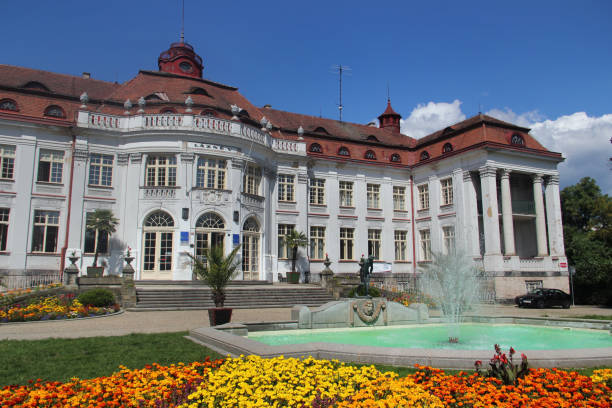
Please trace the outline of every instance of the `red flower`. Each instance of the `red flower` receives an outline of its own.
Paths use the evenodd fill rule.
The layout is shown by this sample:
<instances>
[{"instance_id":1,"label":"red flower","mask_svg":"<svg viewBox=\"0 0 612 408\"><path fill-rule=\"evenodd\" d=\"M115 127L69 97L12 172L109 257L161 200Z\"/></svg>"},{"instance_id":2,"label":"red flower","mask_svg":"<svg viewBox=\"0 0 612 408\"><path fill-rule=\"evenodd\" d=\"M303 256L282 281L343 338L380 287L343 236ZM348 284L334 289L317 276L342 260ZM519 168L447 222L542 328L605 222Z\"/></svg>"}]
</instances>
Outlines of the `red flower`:
<instances>
[{"instance_id":1,"label":"red flower","mask_svg":"<svg viewBox=\"0 0 612 408\"><path fill-rule=\"evenodd\" d=\"M510 355L516 354L515 353L515 349L514 351L513 347L510 347L509 351Z\"/></svg>"}]
</instances>

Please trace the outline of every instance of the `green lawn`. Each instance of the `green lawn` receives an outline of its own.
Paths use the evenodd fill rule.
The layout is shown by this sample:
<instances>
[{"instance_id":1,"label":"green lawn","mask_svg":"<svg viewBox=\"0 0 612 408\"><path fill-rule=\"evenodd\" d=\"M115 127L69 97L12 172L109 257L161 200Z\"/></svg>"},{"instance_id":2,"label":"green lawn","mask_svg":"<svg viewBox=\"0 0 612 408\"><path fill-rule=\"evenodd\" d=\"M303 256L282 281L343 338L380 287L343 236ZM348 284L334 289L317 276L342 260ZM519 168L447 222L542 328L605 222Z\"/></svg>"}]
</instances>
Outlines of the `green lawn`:
<instances>
[{"instance_id":1,"label":"green lawn","mask_svg":"<svg viewBox=\"0 0 612 408\"><path fill-rule=\"evenodd\" d=\"M88 378L108 375L117 371L120 364L129 368L142 368L146 365L156 362L162 365L168 365L174 363L204 360L207 356L214 359L223 357L213 351L184 338L187 332L147 334L133 334L125 336L80 338L76 339L51 339L27 341L23 340L0 340L0 386L11 384L25 384L29 380L38 378L50 381L68 381L71 377Z\"/></svg>"}]
</instances>

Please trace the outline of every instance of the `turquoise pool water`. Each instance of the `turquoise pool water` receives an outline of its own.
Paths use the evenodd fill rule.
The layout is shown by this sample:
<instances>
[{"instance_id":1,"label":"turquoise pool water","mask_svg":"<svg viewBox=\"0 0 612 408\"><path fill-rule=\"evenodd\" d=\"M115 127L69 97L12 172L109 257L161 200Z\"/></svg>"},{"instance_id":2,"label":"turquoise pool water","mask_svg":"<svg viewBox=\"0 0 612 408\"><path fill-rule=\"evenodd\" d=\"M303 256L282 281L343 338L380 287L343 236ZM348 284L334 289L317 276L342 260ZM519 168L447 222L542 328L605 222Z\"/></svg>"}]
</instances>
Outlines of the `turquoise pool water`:
<instances>
[{"instance_id":1,"label":"turquoise pool water","mask_svg":"<svg viewBox=\"0 0 612 408\"><path fill-rule=\"evenodd\" d=\"M518 350L541 350L612 347L612 336L608 331L598 330L503 324L484 324L469 323L461 325L459 343L455 344L448 343L448 330L446 326L439 324L407 326L302 330L291 330L268 332L253 332L248 334L248 338L270 345L300 344L314 342L321 342L385 347L422 348L475 350L492 350L493 345L497 343L505 349L511 346Z\"/></svg>"}]
</instances>

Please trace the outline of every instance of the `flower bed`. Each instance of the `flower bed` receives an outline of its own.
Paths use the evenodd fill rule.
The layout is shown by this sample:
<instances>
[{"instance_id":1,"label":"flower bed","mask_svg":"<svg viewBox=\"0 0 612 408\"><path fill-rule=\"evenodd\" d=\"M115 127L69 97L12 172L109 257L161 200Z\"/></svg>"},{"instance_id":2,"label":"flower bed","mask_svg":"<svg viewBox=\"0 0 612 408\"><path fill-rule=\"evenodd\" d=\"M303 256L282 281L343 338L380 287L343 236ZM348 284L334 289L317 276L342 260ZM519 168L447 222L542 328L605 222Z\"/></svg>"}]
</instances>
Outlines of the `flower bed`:
<instances>
[{"instance_id":1,"label":"flower bed","mask_svg":"<svg viewBox=\"0 0 612 408\"><path fill-rule=\"evenodd\" d=\"M610 370L596 371L592 377L554 369L532 369L514 385L503 385L500 380L473 373L446 374L441 370L425 367L418 367L417 373L401 377L394 373L382 373L371 366L356 367L326 360L283 358L264 359L256 356L165 366L154 365L138 370L123 369L112 376L84 380L74 379L68 383L38 382L22 386L9 386L0 390L0 406L35 407L71 406L110 407L177 407L186 408L209 407L361 407L558 407L612 407L612 390L605 384L605 378L611 374Z\"/></svg>"},{"instance_id":2,"label":"flower bed","mask_svg":"<svg viewBox=\"0 0 612 408\"><path fill-rule=\"evenodd\" d=\"M28 304L14 304L0 308L0 323L12 322L69 319L84 317L104 315L117 312L120 308L118 304L108 307L98 307L86 306L82 304L76 299L74 294L65 294L33 299Z\"/></svg>"}]
</instances>

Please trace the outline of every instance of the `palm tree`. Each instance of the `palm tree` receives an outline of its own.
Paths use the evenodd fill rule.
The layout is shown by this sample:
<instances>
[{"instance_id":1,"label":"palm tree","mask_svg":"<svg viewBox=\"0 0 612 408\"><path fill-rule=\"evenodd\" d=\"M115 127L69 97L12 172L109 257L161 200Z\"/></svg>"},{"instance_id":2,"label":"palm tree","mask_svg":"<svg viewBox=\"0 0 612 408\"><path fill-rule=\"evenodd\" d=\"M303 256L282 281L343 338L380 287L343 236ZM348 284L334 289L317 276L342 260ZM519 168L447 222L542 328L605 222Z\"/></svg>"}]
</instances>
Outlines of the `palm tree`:
<instances>
[{"instance_id":1,"label":"palm tree","mask_svg":"<svg viewBox=\"0 0 612 408\"><path fill-rule=\"evenodd\" d=\"M301 247L308 247L308 239L304 233L293 229L288 234L284 236L283 241L286 246L291 249L292 253L292 265L291 272L295 272L298 248Z\"/></svg>"},{"instance_id":2,"label":"palm tree","mask_svg":"<svg viewBox=\"0 0 612 408\"><path fill-rule=\"evenodd\" d=\"M93 266L97 268L97 263L101 240L101 233L105 233L109 237L116 231L116 227L119 223L118 219L115 218L113 213L111 210L103 209L96 209L95 211L87 216L87 223L86 228L97 232L98 237L95 249L95 253L94 257Z\"/></svg>"},{"instance_id":3,"label":"palm tree","mask_svg":"<svg viewBox=\"0 0 612 408\"><path fill-rule=\"evenodd\" d=\"M224 306L225 296L225 289L229 282L239 271L240 261L236 256L241 247L237 245L226 257L222 246L216 246L209 249L204 249L204 255L206 258L206 262L190 254L186 254L193 260L193 271L204 283L210 287L212 294L212 298L216 307L221 308Z\"/></svg>"}]
</instances>

